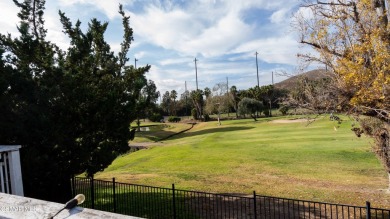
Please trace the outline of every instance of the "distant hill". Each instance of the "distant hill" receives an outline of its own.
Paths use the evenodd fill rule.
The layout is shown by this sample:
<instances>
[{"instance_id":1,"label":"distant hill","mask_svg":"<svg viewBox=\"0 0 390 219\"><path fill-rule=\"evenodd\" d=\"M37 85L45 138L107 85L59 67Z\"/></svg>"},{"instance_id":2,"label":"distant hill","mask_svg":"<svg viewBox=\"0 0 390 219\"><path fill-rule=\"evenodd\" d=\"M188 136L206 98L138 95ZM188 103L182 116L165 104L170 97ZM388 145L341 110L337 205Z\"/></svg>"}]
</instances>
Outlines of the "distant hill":
<instances>
[{"instance_id":1,"label":"distant hill","mask_svg":"<svg viewBox=\"0 0 390 219\"><path fill-rule=\"evenodd\" d=\"M285 80L275 84L274 86L277 88L282 89L291 89L295 87L298 82L302 77L306 77L307 78L310 80L316 80L324 78L329 77L329 72L325 72L327 71L324 69L315 69L317 70L313 70L297 75L293 76Z\"/></svg>"}]
</instances>

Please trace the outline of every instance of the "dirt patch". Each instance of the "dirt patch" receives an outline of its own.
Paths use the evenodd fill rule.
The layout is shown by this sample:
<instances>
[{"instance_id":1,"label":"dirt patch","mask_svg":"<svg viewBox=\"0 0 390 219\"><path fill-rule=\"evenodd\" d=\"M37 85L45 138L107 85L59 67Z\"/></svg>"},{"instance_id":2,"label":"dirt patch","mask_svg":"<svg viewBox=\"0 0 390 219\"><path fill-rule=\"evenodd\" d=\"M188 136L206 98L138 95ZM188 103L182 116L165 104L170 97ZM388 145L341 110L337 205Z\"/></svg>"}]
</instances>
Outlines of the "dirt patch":
<instances>
[{"instance_id":1,"label":"dirt patch","mask_svg":"<svg viewBox=\"0 0 390 219\"><path fill-rule=\"evenodd\" d=\"M129 145L130 146L148 147L155 146L159 146L164 144L161 142L130 142Z\"/></svg>"},{"instance_id":2,"label":"dirt patch","mask_svg":"<svg viewBox=\"0 0 390 219\"><path fill-rule=\"evenodd\" d=\"M274 120L269 122L272 123L277 123L281 124L292 123L301 123L311 121L307 119L281 119L279 120Z\"/></svg>"}]
</instances>

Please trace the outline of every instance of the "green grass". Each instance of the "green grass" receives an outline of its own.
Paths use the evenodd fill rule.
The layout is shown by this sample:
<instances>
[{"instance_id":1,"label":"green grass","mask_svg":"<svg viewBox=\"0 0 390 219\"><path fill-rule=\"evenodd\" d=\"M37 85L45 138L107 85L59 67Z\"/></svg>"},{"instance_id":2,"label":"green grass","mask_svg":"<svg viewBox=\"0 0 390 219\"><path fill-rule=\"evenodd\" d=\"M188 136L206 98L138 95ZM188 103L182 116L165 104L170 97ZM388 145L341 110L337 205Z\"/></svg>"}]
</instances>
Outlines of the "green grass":
<instances>
[{"instance_id":1,"label":"green grass","mask_svg":"<svg viewBox=\"0 0 390 219\"><path fill-rule=\"evenodd\" d=\"M118 158L103 172L96 175L96 178L109 179L116 177L116 181L168 187L174 182L178 188L202 191L229 193L250 193L254 190L259 194L291 198L359 205L364 205L366 200L371 201L374 207L390 207L390 196L380 189L387 188L387 177L384 169L371 151L370 140L366 138L357 138L351 130L351 123L345 116L345 121L340 125L325 118L318 118L316 122L309 125L305 122L284 124L270 122L270 118L260 119L257 123L250 119L222 121L222 126L218 126L216 122L202 123L198 124L188 132L183 133L165 141L163 145L125 155ZM170 131L165 129L148 133L149 137L141 136L141 141L146 141L156 134L166 133L181 130L185 124L169 124L176 127Z\"/></svg>"},{"instance_id":2,"label":"green grass","mask_svg":"<svg viewBox=\"0 0 390 219\"><path fill-rule=\"evenodd\" d=\"M105 182L97 180L94 181L94 206L92 206L92 199L89 180L82 179L77 181L76 192L84 194L86 196L86 200L81 206L85 208L90 208L94 207L94 209L98 210L114 212L122 214L135 216L145 218L173 218L173 209L172 192L164 189L158 189L150 187L142 187L134 185L130 185L116 184L115 198L116 208L114 207L113 190L112 182ZM198 218L192 211L181 204L176 204L176 214L178 218ZM180 192L176 192L176 196L175 198L178 203L183 203L186 199Z\"/></svg>"}]
</instances>

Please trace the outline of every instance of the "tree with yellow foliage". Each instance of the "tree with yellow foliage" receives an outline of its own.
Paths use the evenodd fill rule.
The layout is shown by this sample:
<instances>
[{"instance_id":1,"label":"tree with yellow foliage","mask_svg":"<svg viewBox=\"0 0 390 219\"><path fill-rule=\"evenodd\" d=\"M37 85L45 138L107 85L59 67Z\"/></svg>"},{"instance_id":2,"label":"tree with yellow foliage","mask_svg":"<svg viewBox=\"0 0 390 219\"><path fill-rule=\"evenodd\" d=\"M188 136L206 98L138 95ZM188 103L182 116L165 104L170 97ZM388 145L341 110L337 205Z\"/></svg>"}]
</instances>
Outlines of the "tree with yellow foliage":
<instances>
[{"instance_id":1,"label":"tree with yellow foliage","mask_svg":"<svg viewBox=\"0 0 390 219\"><path fill-rule=\"evenodd\" d=\"M361 123L361 128L352 129L358 133L363 131L376 139L376 153L381 160L390 176L390 142L389 138L390 122L390 26L389 22L390 16L390 0L328 0L320 1L306 0L297 14L295 26L300 34L300 43L307 45L315 50L316 54L301 54L300 57L306 62L319 62L324 64L331 70L332 78L328 91L337 94L336 99L332 100L334 110L338 110L356 115Z\"/></svg>"}]
</instances>

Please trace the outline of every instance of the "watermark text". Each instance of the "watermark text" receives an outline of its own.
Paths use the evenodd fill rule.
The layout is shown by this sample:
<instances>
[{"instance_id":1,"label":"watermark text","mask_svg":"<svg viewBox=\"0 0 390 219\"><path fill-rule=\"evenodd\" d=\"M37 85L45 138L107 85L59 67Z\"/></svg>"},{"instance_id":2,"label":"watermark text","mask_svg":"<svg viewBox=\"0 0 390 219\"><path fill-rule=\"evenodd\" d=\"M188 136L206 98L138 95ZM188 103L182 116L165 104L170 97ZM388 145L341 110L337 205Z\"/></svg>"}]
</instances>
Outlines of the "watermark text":
<instances>
[{"instance_id":1,"label":"watermark text","mask_svg":"<svg viewBox=\"0 0 390 219\"><path fill-rule=\"evenodd\" d=\"M21 212L36 211L36 207L34 206L0 206L0 212Z\"/></svg>"}]
</instances>

